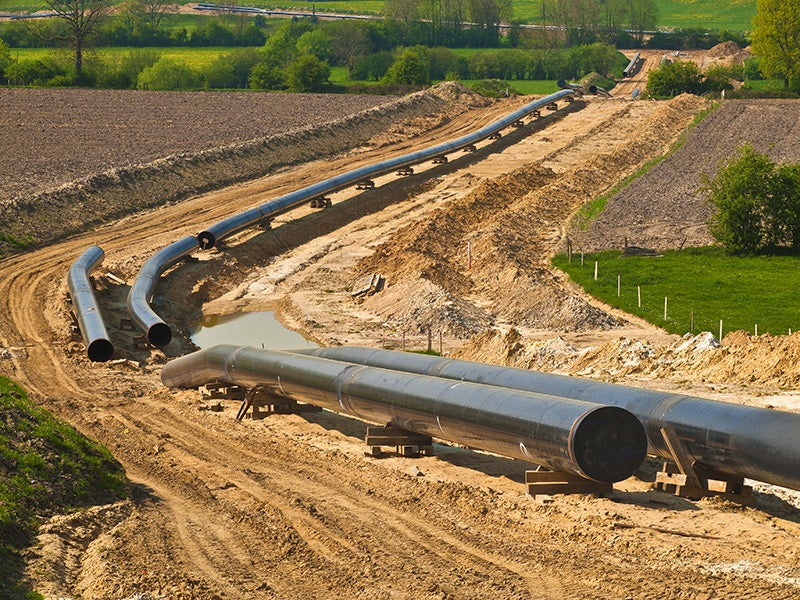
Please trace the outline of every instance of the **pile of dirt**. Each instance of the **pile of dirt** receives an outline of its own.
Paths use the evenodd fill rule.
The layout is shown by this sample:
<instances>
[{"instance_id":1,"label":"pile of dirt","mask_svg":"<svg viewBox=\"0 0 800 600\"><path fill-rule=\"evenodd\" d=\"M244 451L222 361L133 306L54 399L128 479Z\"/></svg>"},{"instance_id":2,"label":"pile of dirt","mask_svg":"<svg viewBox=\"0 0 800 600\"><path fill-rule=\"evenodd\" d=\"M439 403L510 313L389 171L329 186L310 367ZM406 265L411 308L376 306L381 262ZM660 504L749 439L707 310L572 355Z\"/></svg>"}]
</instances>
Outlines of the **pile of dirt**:
<instances>
[{"instance_id":1,"label":"pile of dirt","mask_svg":"<svg viewBox=\"0 0 800 600\"><path fill-rule=\"evenodd\" d=\"M789 336L753 335L740 331L727 334L720 343L710 331L694 335L689 334L669 345L661 345L645 340L621 337L595 346L579 347L559 337L543 341L526 340L516 328L505 331L494 329L473 338L455 353L461 358L522 368L563 373L606 380L617 380L632 376L661 379L701 381L733 386L756 386L773 390L798 388L800 382L800 332Z\"/></svg>"},{"instance_id":2,"label":"pile of dirt","mask_svg":"<svg viewBox=\"0 0 800 600\"><path fill-rule=\"evenodd\" d=\"M713 64L734 65L742 65L746 60L752 56L751 52L747 49L742 49L732 40L717 44L705 53L705 57L712 60Z\"/></svg>"},{"instance_id":3,"label":"pile of dirt","mask_svg":"<svg viewBox=\"0 0 800 600\"><path fill-rule=\"evenodd\" d=\"M655 108L639 122L637 139L606 148L576 169L559 177L554 169L538 163L528 164L498 178L477 182L467 194L447 203L425 220L402 227L356 266L357 274L382 273L388 281L387 292L373 296L364 303L365 309L405 328L421 331L431 327L465 338L482 332L490 322L513 323L524 327L565 331L614 328L621 322L567 288L549 264L549 257L562 245L562 223L585 202L615 183L619 173L632 170L648 157L657 155L664 150L664 140L675 139L704 101L686 94ZM563 152L563 161L570 161L569 150ZM586 142L576 139L573 148ZM427 290L423 295L412 290Z\"/></svg>"}]
</instances>

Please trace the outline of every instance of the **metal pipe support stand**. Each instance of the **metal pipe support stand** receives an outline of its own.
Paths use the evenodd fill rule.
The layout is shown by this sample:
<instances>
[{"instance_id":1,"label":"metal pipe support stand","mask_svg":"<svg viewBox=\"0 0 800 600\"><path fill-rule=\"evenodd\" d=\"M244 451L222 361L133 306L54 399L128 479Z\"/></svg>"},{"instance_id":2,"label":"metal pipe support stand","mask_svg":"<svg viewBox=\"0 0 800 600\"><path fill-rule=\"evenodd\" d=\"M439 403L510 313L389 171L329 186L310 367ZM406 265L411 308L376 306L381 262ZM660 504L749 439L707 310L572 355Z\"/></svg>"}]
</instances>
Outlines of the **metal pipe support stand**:
<instances>
[{"instance_id":1,"label":"metal pipe support stand","mask_svg":"<svg viewBox=\"0 0 800 600\"><path fill-rule=\"evenodd\" d=\"M525 481L528 495L534 499L541 499L541 497L556 494L586 494L601 495L611 493L613 489L613 484L593 481L575 474L547 470L539 467L535 470L525 472Z\"/></svg>"},{"instance_id":2,"label":"metal pipe support stand","mask_svg":"<svg viewBox=\"0 0 800 600\"><path fill-rule=\"evenodd\" d=\"M376 457L383 455L382 447L394 447L397 455L413 457L432 454L432 437L393 427L368 427L365 438L365 443L368 448L364 455Z\"/></svg>"},{"instance_id":3,"label":"metal pipe support stand","mask_svg":"<svg viewBox=\"0 0 800 600\"><path fill-rule=\"evenodd\" d=\"M268 389L261 386L256 386L246 391L236 417L236 422L248 417L254 420L259 420L273 414L299 414L322 411L321 407L315 406L272 394Z\"/></svg>"},{"instance_id":4,"label":"metal pipe support stand","mask_svg":"<svg viewBox=\"0 0 800 600\"><path fill-rule=\"evenodd\" d=\"M659 429L673 456L674 463L665 462L661 471L657 473L652 488L693 500L698 500L705 497L721 497L748 507L754 504L751 486L744 485L744 477L717 473L702 466L691 460L687 450L671 425Z\"/></svg>"}]
</instances>

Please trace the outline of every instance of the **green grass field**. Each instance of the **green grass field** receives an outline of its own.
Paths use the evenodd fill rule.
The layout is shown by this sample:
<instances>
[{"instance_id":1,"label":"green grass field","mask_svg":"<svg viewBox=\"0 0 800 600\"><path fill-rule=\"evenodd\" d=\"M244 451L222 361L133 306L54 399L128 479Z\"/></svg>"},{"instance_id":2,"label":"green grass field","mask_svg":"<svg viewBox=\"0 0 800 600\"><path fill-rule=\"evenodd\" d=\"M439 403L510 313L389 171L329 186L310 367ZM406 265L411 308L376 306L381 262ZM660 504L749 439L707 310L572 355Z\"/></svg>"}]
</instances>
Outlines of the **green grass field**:
<instances>
[{"instance_id":1,"label":"green grass field","mask_svg":"<svg viewBox=\"0 0 800 600\"><path fill-rule=\"evenodd\" d=\"M237 48L197 47L168 47L164 48L147 48L156 52L161 56L185 63L195 69L201 68L212 62L217 56L235 51ZM30 59L38 59L56 56L71 60L72 51L64 49L36 48L32 49L11 49L12 58L21 60ZM88 50L85 59L90 62L94 58L106 59L116 56L120 56L137 49L121 47L101 48Z\"/></svg>"},{"instance_id":2,"label":"green grass field","mask_svg":"<svg viewBox=\"0 0 800 600\"><path fill-rule=\"evenodd\" d=\"M756 12L756 0L728 0L721 2L715 0L656 0L660 16L658 26L662 28L683 28L698 27L721 30L751 31L752 27L752 19ZM239 3L234 1L229 4L266 8L304 10L308 11L371 14L383 14L384 4L383 0L334 0L330 1L274 0L244 0ZM521 22L530 23L541 22L542 4L541 0L513 0L514 19ZM43 9L43 4L34 0L3 0L0 4L0 12L34 11ZM176 4L187 4L187 0L177 0Z\"/></svg>"},{"instance_id":3,"label":"green grass field","mask_svg":"<svg viewBox=\"0 0 800 600\"><path fill-rule=\"evenodd\" d=\"M800 256L733 257L714 247L667 251L663 257L621 257L619 250L584 255L582 266L580 254L573 254L570 264L565 254L554 258L554 265L566 272L589 293L607 303L646 320L671 332L681 334L709 331L718 336L721 319L724 333L737 330L762 333L783 334L800 329L800 307L796 291L800 285ZM667 319L663 318L665 297L667 301ZM594 279L595 260L598 265L598 279ZM638 290L641 290L641 308L638 303ZM619 275L620 295L616 295Z\"/></svg>"}]
</instances>

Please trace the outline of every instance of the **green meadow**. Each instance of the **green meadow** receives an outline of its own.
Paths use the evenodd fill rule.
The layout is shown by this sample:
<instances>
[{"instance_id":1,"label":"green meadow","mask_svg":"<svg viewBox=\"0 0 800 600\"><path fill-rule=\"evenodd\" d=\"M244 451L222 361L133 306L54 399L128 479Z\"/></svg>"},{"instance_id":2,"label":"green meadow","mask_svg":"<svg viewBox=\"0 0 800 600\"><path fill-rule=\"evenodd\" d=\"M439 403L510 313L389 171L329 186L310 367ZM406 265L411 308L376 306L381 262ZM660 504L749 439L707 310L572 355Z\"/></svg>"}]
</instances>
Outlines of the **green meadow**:
<instances>
[{"instance_id":1,"label":"green meadow","mask_svg":"<svg viewBox=\"0 0 800 600\"><path fill-rule=\"evenodd\" d=\"M716 246L665 252L662 257L623 257L618 250L582 255L573 252L571 263L566 255L557 255L553 261L554 265L563 270L590 294L613 306L640 317L670 332L680 334L709 331L718 336L721 320L724 334L736 330L762 333L783 334L800 329L800 307L796 291L800 285L800 255L739 257L729 255Z\"/></svg>"}]
</instances>

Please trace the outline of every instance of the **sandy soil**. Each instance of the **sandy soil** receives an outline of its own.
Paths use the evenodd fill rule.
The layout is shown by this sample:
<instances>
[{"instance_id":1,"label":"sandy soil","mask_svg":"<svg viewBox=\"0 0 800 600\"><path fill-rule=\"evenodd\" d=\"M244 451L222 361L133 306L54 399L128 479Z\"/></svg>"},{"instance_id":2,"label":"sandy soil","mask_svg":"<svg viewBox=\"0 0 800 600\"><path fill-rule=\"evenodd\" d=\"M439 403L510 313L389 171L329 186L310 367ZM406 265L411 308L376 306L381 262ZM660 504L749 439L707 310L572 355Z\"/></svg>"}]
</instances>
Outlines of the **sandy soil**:
<instances>
[{"instance_id":1,"label":"sandy soil","mask_svg":"<svg viewBox=\"0 0 800 600\"><path fill-rule=\"evenodd\" d=\"M364 423L327 413L234 423L235 403L224 403L220 412L209 411L197 392L166 390L159 382L161 364L190 348L182 336L163 351L134 350L131 334L117 328L128 286L99 275L97 290L122 362L92 366L71 331L64 278L69 264L92 242L106 249L106 270L129 282L143 262L159 248L214 221L303 183L460 135L515 109L522 101L513 99L399 127L334 158L298 165L266 177L131 216L45 248L0 260L0 346L6 350L0 369L27 387L33 398L111 448L135 486L132 501L51 520L30 556L28 574L47 598L587 598L794 598L800 587L800 515L797 494L763 486L753 509L718 500L688 501L650 490L657 463L651 461L607 498L564 496L542 505L524 495L522 463L437 443L434 457L374 459L363 454ZM423 344L427 327L441 333L445 352L499 363L527 365L797 411L796 379L782 384L779 376L793 367L767 361L800 345L796 340L728 336L721 352L700 344L678 350L680 340L597 304L547 267L547 257L564 244L568 217L583 203L652 156L662 153L706 103L691 96L665 103L598 100L580 102L442 166L418 169L414 176L379 178L376 191L336 193L330 210L299 209L276 220L271 231L248 231L172 270L160 285L154 306L181 333L200 315L273 307L289 325L322 343L398 344L404 333L409 344ZM387 276L387 289L361 302L349 297L353 283L372 271ZM761 365L761 379L736 379L744 364ZM466 268L466 241L473 249L473 265Z\"/></svg>"}]
</instances>

